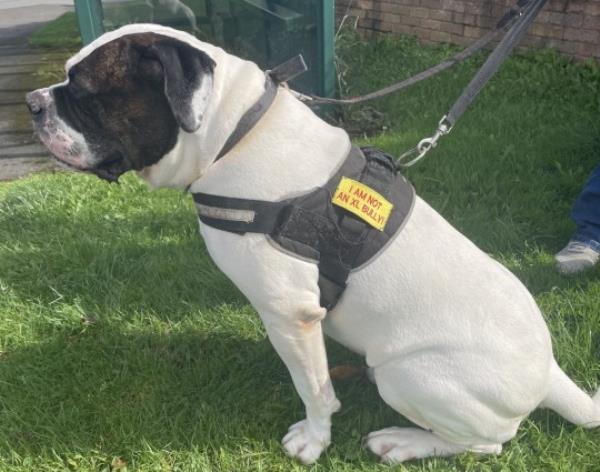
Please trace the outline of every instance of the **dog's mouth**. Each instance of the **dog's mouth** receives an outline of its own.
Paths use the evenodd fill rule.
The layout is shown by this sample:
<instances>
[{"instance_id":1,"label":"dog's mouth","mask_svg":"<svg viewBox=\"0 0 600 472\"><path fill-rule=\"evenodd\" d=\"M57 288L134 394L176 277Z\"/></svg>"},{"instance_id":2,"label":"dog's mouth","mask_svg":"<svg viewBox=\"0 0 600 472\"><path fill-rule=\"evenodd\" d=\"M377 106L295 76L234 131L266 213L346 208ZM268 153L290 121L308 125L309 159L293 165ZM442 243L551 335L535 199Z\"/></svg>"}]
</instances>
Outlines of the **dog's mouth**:
<instances>
[{"instance_id":1,"label":"dog's mouth","mask_svg":"<svg viewBox=\"0 0 600 472\"><path fill-rule=\"evenodd\" d=\"M85 169L83 169L76 165L62 159L57 156L53 153L51 153L52 156L55 160L60 166L61 167L68 170L79 171L85 172Z\"/></svg>"},{"instance_id":2,"label":"dog's mouth","mask_svg":"<svg viewBox=\"0 0 600 472\"><path fill-rule=\"evenodd\" d=\"M65 169L82 172L91 173L104 180L111 182L118 182L119 177L126 171L131 169L131 166L123 153L119 151L114 151L106 158L97 164L88 164L81 146L69 139L68 135L59 129L54 129L50 130L45 127L36 129L39 138L46 147L51 153L54 159Z\"/></svg>"},{"instance_id":3,"label":"dog's mouth","mask_svg":"<svg viewBox=\"0 0 600 472\"><path fill-rule=\"evenodd\" d=\"M125 164L125 157L120 153L116 153L107 160L102 162L96 167L90 167L82 166L53 153L52 154L53 158L64 168L70 170L89 173L93 174L102 179L112 183L113 182L117 183L120 176L127 170Z\"/></svg>"},{"instance_id":4,"label":"dog's mouth","mask_svg":"<svg viewBox=\"0 0 600 472\"><path fill-rule=\"evenodd\" d=\"M50 152L53 158L63 167L67 169L79 171L87 171L88 167L81 163L81 149L74 143L68 143L61 135L53 136L46 130L39 130L36 134L44 145Z\"/></svg>"},{"instance_id":5,"label":"dog's mouth","mask_svg":"<svg viewBox=\"0 0 600 472\"><path fill-rule=\"evenodd\" d=\"M124 155L121 152L117 151L112 153L109 158L102 161L98 166L89 169L90 172L102 179L112 182L118 182L118 177L131 168Z\"/></svg>"}]
</instances>

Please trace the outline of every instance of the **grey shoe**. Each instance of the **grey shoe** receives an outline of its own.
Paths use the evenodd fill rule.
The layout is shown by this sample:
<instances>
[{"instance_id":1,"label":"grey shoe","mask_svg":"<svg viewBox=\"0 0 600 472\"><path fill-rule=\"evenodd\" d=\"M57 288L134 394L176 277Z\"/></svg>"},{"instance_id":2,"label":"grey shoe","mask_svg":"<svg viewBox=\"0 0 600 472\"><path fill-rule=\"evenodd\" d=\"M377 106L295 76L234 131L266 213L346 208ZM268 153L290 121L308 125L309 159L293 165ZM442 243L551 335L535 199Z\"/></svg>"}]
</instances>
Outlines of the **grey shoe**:
<instances>
[{"instance_id":1,"label":"grey shoe","mask_svg":"<svg viewBox=\"0 0 600 472\"><path fill-rule=\"evenodd\" d=\"M600 257L600 254L589 245L582 242L571 240L562 250L555 255L558 270L562 273L569 274L577 273L590 268L594 266Z\"/></svg>"}]
</instances>

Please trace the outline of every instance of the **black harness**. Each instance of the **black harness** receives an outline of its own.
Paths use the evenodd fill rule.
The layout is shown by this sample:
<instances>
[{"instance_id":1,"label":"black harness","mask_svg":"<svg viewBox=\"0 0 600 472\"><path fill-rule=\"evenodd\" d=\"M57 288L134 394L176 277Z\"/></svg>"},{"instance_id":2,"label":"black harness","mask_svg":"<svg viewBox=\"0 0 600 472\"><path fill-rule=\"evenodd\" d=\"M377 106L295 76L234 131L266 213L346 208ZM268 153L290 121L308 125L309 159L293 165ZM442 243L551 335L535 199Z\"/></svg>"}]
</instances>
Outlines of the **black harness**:
<instances>
[{"instance_id":1,"label":"black harness","mask_svg":"<svg viewBox=\"0 0 600 472\"><path fill-rule=\"evenodd\" d=\"M414 189L397 170L391 157L372 147L352 147L344 163L325 185L308 191L302 195L274 202L226 197L202 193L193 193L201 222L214 228L239 234L256 233L266 234L280 249L292 255L315 262L319 270L320 305L330 311L334 307L344 291L349 273L367 265L394 238L410 215L414 201ZM267 83L262 98L243 115L236 129L227 141L217 158L223 157L259 120L274 100L279 82L272 71L267 74Z\"/></svg>"}]
</instances>

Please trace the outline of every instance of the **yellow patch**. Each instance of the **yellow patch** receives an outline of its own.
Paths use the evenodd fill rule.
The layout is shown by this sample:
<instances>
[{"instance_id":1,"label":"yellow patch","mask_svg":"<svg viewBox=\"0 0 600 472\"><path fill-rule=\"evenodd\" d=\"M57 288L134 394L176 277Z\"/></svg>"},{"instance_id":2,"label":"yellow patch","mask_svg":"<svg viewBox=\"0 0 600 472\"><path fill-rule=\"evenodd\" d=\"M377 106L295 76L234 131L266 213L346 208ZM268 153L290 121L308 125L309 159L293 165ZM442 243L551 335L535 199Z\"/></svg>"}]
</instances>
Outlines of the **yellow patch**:
<instances>
[{"instance_id":1,"label":"yellow patch","mask_svg":"<svg viewBox=\"0 0 600 472\"><path fill-rule=\"evenodd\" d=\"M380 194L371 188L357 181L343 176L331 200L334 204L341 207L354 214L378 230L383 231L386 225L394 205L387 200Z\"/></svg>"}]
</instances>

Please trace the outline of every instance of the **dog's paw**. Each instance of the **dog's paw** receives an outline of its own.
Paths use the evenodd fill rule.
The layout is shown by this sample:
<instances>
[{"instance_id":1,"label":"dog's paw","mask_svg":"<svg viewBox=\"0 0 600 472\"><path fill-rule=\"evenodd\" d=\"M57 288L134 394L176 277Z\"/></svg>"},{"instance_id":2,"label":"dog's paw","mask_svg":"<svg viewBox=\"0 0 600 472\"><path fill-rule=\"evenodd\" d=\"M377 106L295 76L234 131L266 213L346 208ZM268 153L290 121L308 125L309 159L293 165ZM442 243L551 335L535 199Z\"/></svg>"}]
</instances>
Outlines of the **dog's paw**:
<instances>
[{"instance_id":1,"label":"dog's paw","mask_svg":"<svg viewBox=\"0 0 600 472\"><path fill-rule=\"evenodd\" d=\"M392 427L371 433L366 437L366 446L375 454L379 456L383 462L391 465L414 459L419 459L434 456L443 457L453 455L469 449L482 453L498 453L502 445L475 446L471 448L449 442L428 431L415 428L404 428Z\"/></svg>"},{"instance_id":2,"label":"dog's paw","mask_svg":"<svg viewBox=\"0 0 600 472\"><path fill-rule=\"evenodd\" d=\"M282 445L288 456L295 458L304 464L311 464L315 462L330 443L330 429L322 427L320 428L316 427L307 420L303 420L291 426L282 441Z\"/></svg>"}]
</instances>

